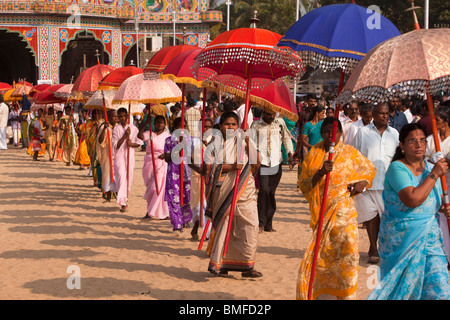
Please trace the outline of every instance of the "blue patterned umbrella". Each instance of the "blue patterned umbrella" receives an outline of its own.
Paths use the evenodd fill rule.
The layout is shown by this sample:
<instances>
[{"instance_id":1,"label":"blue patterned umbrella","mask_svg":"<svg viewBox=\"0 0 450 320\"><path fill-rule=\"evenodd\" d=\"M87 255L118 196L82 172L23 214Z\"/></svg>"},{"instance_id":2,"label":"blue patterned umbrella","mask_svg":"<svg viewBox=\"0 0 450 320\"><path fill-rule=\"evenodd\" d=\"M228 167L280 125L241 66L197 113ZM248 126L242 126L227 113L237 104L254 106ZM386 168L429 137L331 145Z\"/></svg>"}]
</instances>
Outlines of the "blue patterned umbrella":
<instances>
[{"instance_id":1,"label":"blue patterned umbrella","mask_svg":"<svg viewBox=\"0 0 450 320\"><path fill-rule=\"evenodd\" d=\"M339 4L323 6L308 13L293 24L279 42L278 47L289 47L298 52L304 64L315 68L319 67L326 71L342 68L345 73L351 73L356 64L361 60L368 51L378 44L393 37L400 35L399 31L393 23L379 13L355 4Z\"/></svg>"}]
</instances>

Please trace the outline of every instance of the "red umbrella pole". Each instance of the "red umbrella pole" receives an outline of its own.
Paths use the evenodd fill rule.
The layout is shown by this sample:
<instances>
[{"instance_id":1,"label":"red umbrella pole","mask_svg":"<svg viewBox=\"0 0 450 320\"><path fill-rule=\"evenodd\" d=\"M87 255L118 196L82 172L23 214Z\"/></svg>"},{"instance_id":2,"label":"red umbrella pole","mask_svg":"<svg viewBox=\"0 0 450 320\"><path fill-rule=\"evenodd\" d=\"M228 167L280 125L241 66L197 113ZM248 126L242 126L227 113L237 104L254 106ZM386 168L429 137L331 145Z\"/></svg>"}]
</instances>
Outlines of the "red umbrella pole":
<instances>
[{"instance_id":1,"label":"red umbrella pole","mask_svg":"<svg viewBox=\"0 0 450 320\"><path fill-rule=\"evenodd\" d=\"M319 219L317 227L316 241L315 243L310 278L308 292L308 300L311 300L312 296L312 292L316 267L321 237L323 222L325 207L327 199L328 188L329 186L330 172L326 173L326 178L324 188L323 197L321 205L321 210L319 215ZM330 147L328 160L331 161L333 158L338 123L336 120L333 125L332 138L332 142ZM338 95L342 91L344 79L345 74L341 68L340 80L338 91ZM340 104L337 104L335 112L335 118L338 119L339 115Z\"/></svg>"},{"instance_id":2,"label":"red umbrella pole","mask_svg":"<svg viewBox=\"0 0 450 320\"><path fill-rule=\"evenodd\" d=\"M151 149L152 163L154 175L155 186L157 194L158 196L160 193L160 192L158 184L156 167L155 160L154 149L153 144L152 129L150 111L150 105L149 107L149 111L148 116L150 119L150 123L149 127L150 133L150 145Z\"/></svg>"},{"instance_id":3,"label":"red umbrella pole","mask_svg":"<svg viewBox=\"0 0 450 320\"><path fill-rule=\"evenodd\" d=\"M181 158L180 167L180 206L183 206L183 192L184 178L184 174L183 165L184 167L183 158L183 149L182 149L180 154ZM182 106L181 115L181 126L182 132L181 136L183 137L184 133L184 128L185 108L185 85L183 82L182 87L182 95L181 108Z\"/></svg>"},{"instance_id":4,"label":"red umbrella pole","mask_svg":"<svg viewBox=\"0 0 450 320\"><path fill-rule=\"evenodd\" d=\"M110 134L108 128L105 128L108 140L109 155L110 163L110 169L111 183L114 183L113 164L112 154L111 139ZM104 108L105 120L108 124L108 117L107 112L105 99L103 90L102 91L103 106Z\"/></svg>"},{"instance_id":5,"label":"red umbrella pole","mask_svg":"<svg viewBox=\"0 0 450 320\"><path fill-rule=\"evenodd\" d=\"M203 100L202 121L202 132L200 144L201 146L201 170L202 174L201 175L200 196L200 227L204 228L203 227L203 218L204 212L203 208L204 194L204 177L203 173L204 163L203 165L204 160L203 141L203 137L205 129L206 104L206 98L207 88L205 87L203 91Z\"/></svg>"},{"instance_id":6,"label":"red umbrella pole","mask_svg":"<svg viewBox=\"0 0 450 320\"><path fill-rule=\"evenodd\" d=\"M227 252L232 223L236 204L237 198L237 193L239 181L241 173L241 170L237 170L235 184L233 194L232 203L231 205L227 231L224 248L223 254L223 258L225 257ZM252 67L253 66L249 65L246 93L246 98L244 118L242 128L244 131L247 129L248 123L248 115L250 107L250 91L252 75ZM243 163L245 152L245 145L243 142L242 144L239 157L239 162Z\"/></svg>"},{"instance_id":7,"label":"red umbrella pole","mask_svg":"<svg viewBox=\"0 0 450 320\"><path fill-rule=\"evenodd\" d=\"M433 136L435 147L436 152L440 152L441 151L440 142L438 134L435 115L432 97L427 88L427 100L428 112L430 117ZM449 206L450 202L448 194L448 190L445 175L444 175L440 177L443 193L443 198L445 206ZM448 221L448 227L450 231L450 220L446 220Z\"/></svg>"}]
</instances>

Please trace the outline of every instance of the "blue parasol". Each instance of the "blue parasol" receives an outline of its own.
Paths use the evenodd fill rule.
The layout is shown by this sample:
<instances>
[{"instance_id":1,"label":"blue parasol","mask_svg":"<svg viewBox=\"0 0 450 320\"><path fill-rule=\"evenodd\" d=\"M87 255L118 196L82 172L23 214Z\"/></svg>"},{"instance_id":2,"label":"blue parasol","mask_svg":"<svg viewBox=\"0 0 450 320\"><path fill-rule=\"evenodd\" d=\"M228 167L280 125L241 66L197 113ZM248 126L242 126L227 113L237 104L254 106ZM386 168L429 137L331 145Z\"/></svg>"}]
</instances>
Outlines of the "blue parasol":
<instances>
[{"instance_id":1,"label":"blue parasol","mask_svg":"<svg viewBox=\"0 0 450 320\"><path fill-rule=\"evenodd\" d=\"M393 37L400 35L400 31L387 18L372 10L355 4L337 4L324 6L309 12L292 25L278 43L278 47L289 47L298 52L304 64L315 68L319 67L327 71L341 68L345 73L349 73L368 51L378 44Z\"/></svg>"}]
</instances>

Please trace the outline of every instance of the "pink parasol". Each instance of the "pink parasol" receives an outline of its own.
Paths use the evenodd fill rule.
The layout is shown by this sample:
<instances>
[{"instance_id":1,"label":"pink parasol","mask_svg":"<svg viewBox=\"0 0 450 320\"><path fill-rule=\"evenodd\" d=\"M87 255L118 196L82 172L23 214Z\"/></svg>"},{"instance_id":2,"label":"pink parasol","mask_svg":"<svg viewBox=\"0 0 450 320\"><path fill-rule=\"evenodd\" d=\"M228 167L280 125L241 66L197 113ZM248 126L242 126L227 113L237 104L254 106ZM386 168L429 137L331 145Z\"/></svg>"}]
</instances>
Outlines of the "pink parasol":
<instances>
[{"instance_id":1,"label":"pink parasol","mask_svg":"<svg viewBox=\"0 0 450 320\"><path fill-rule=\"evenodd\" d=\"M126 79L119 88L112 99L112 104L116 104L118 107L128 105L128 122L130 125L131 104L136 103L155 104L180 101L182 94L180 88L172 80L166 79L160 79L159 76L152 76L148 79L144 79L144 74L137 74ZM127 181L128 183L129 165L129 153L128 151L127 172ZM159 189L157 184L156 171L155 174L155 181L156 189L159 195ZM154 160L154 155L152 152L152 156Z\"/></svg>"}]
</instances>

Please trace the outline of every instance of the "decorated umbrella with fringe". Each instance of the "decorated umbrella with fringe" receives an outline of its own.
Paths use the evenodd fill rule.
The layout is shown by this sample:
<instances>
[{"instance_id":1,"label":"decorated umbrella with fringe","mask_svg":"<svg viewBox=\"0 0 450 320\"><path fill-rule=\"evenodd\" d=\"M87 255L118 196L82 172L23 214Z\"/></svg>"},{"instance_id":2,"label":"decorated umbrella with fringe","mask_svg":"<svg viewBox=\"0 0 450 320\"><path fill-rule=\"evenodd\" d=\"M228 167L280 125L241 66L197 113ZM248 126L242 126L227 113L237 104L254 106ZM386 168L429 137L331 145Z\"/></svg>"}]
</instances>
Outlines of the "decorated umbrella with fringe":
<instances>
[{"instance_id":1,"label":"decorated umbrella with fringe","mask_svg":"<svg viewBox=\"0 0 450 320\"><path fill-rule=\"evenodd\" d=\"M78 77L72 87L71 94L81 94L86 101L98 88L99 82L108 74L112 71L116 69L115 67L108 65L104 65L99 63L83 71Z\"/></svg>"},{"instance_id":2,"label":"decorated umbrella with fringe","mask_svg":"<svg viewBox=\"0 0 450 320\"><path fill-rule=\"evenodd\" d=\"M64 103L66 100L63 98L57 97L55 96L55 92L50 90L50 88L47 89L42 91L34 96L33 100L35 104L42 105L57 103Z\"/></svg>"},{"instance_id":3,"label":"decorated umbrella with fringe","mask_svg":"<svg viewBox=\"0 0 450 320\"><path fill-rule=\"evenodd\" d=\"M432 96L450 90L450 28L437 28L433 29L417 29L390 39L371 49L356 67L347 82L338 100L345 102L355 97L361 99L367 99L374 103L381 103L390 101L394 97L403 98L412 96L417 94L426 97L436 151L441 152L440 141L437 129ZM444 202L446 206L450 205L445 175L440 178L444 196Z\"/></svg>"},{"instance_id":4,"label":"decorated umbrella with fringe","mask_svg":"<svg viewBox=\"0 0 450 320\"><path fill-rule=\"evenodd\" d=\"M32 98L39 93L47 89L52 85L49 84L40 84L33 86L31 90L30 91L29 96Z\"/></svg>"},{"instance_id":5,"label":"decorated umbrella with fringe","mask_svg":"<svg viewBox=\"0 0 450 320\"><path fill-rule=\"evenodd\" d=\"M298 114L293 95L291 90L285 82L274 82L267 79L258 79L256 78L250 91L250 101L258 105L259 109L274 113L278 113L292 121L298 121ZM202 85L216 91L221 91L226 92L244 99L246 98L246 93L245 88L246 84L246 80L240 77L232 75L218 75L211 79L203 81Z\"/></svg>"},{"instance_id":6,"label":"decorated umbrella with fringe","mask_svg":"<svg viewBox=\"0 0 450 320\"><path fill-rule=\"evenodd\" d=\"M103 78L98 84L97 90L103 90L118 89L123 82L128 78L135 75L143 73L143 69L132 66L127 66L119 68L112 71Z\"/></svg>"},{"instance_id":7,"label":"decorated umbrella with fringe","mask_svg":"<svg viewBox=\"0 0 450 320\"><path fill-rule=\"evenodd\" d=\"M171 61L178 55L183 52L198 49L198 47L190 45L183 44L179 45L170 46L163 48L156 53L148 62L144 69L144 73L159 73L163 71L169 63Z\"/></svg>"},{"instance_id":8,"label":"decorated umbrella with fringe","mask_svg":"<svg viewBox=\"0 0 450 320\"><path fill-rule=\"evenodd\" d=\"M243 78L247 81L246 90L246 97L244 118L242 126L246 131L248 123L248 115L250 107L250 91L253 85L252 78L266 78L273 81L283 81L287 77L299 79L303 73L304 69L302 62L296 53L289 49L280 50L275 47L282 36L272 31L264 29L257 28L256 25L259 21L254 11L254 16L249 20L251 24L251 28L241 28L232 30L222 33L203 49L197 57L194 67L196 70L207 67L213 70L218 74L230 74L239 76ZM236 177L228 223L228 227L222 257L226 256L235 207L237 198L237 192L241 173L238 169ZM245 151L244 143L238 154L238 162L242 162ZM203 233L199 248L200 249L208 228L206 227Z\"/></svg>"},{"instance_id":9,"label":"decorated umbrella with fringe","mask_svg":"<svg viewBox=\"0 0 450 320\"><path fill-rule=\"evenodd\" d=\"M144 79L144 74L137 74L126 79L119 88L113 97L112 104L118 107L128 107L128 123L130 126L131 118L131 105L134 103L153 104L157 104L169 102L176 102L181 101L182 95L181 91L177 84L171 80L167 79L160 79L159 76L154 75ZM127 183L129 183L129 149L128 147L127 160ZM157 184L156 171L155 173L155 184L158 195L160 191ZM152 150L152 157L154 160L153 148Z\"/></svg>"},{"instance_id":10,"label":"decorated umbrella with fringe","mask_svg":"<svg viewBox=\"0 0 450 320\"><path fill-rule=\"evenodd\" d=\"M281 49L288 47L298 52L306 66L320 69L324 71L341 70L338 91L338 95L343 87L346 74L350 74L357 64L371 48L384 41L400 34L398 30L388 19L372 10L357 5L354 3L327 5L309 12L292 25L276 46ZM312 298L315 269L322 229L324 211L328 192L329 172L326 177L325 187L317 229L316 240L308 293L308 299ZM334 123L332 141L334 146L338 123ZM335 112L335 118L339 115L340 104L337 104ZM334 152L330 152L328 160L332 160Z\"/></svg>"}]
</instances>

